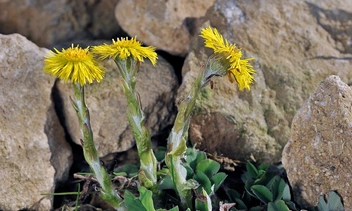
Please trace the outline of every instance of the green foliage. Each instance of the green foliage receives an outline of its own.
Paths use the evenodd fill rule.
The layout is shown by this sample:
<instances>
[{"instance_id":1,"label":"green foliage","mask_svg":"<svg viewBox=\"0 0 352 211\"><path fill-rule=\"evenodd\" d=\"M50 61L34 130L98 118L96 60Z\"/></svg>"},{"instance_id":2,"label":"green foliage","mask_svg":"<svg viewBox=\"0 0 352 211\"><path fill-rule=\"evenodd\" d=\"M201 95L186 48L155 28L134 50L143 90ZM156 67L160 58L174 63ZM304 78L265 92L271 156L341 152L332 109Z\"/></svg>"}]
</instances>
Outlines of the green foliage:
<instances>
[{"instance_id":1,"label":"green foliage","mask_svg":"<svg viewBox=\"0 0 352 211\"><path fill-rule=\"evenodd\" d=\"M211 200L209 196L205 190L203 189L202 188L201 192L197 197L195 201L195 209L201 211L212 211L212 205Z\"/></svg>"},{"instance_id":2,"label":"green foliage","mask_svg":"<svg viewBox=\"0 0 352 211\"><path fill-rule=\"evenodd\" d=\"M114 174L116 176L123 176L132 177L137 176L139 169L139 165L127 164L123 166L122 169L114 169L113 175Z\"/></svg>"},{"instance_id":3,"label":"green foliage","mask_svg":"<svg viewBox=\"0 0 352 211\"><path fill-rule=\"evenodd\" d=\"M197 181L200 185L197 190L200 191L203 189L207 192L207 194L211 195L217 191L228 175L222 172L218 173L220 169L220 164L214 160L208 159L204 152L199 152L194 148L188 148L185 155L186 157L186 161L185 165L187 172L187 178L192 178Z\"/></svg>"},{"instance_id":4,"label":"green foliage","mask_svg":"<svg viewBox=\"0 0 352 211\"><path fill-rule=\"evenodd\" d=\"M341 198L336 192L332 191L328 193L328 197L326 202L323 196L320 196L318 201L318 205L317 207L319 211L344 211L344 208L342 203Z\"/></svg>"},{"instance_id":5,"label":"green foliage","mask_svg":"<svg viewBox=\"0 0 352 211\"><path fill-rule=\"evenodd\" d=\"M156 209L154 208L153 195L152 191L148 190L142 186L139 186L138 190L140 195L138 196L140 197L135 197L130 191L126 190L125 193L125 203L128 209L129 210L148 211L167 211L166 209ZM178 211L179 210L178 207L173 207L173 208L168 211Z\"/></svg>"},{"instance_id":6,"label":"green foliage","mask_svg":"<svg viewBox=\"0 0 352 211\"><path fill-rule=\"evenodd\" d=\"M233 189L225 189L230 202L237 203L233 210L238 211L290 211L288 210L296 211L300 210L291 199L290 187L283 178L284 169L280 166L277 167L273 166L269 167L264 164L261 165L257 168L252 164L248 162L246 165L246 171L242 174L241 179L244 186L244 190L242 194ZM334 192L329 192L327 201L326 202L323 196L320 196L317 207L313 207L308 210L327 211L343 211L344 209L339 195Z\"/></svg>"},{"instance_id":7,"label":"green foliage","mask_svg":"<svg viewBox=\"0 0 352 211\"><path fill-rule=\"evenodd\" d=\"M211 202L211 195L215 195L216 192L223 183L227 176L224 172L219 172L220 168L220 164L213 160L207 158L206 154L204 152L198 151L194 148L187 148L183 165L185 172L185 178L189 186L188 188L194 190L191 197L195 198L193 205L196 210L205 211L211 210L213 206ZM167 192L158 197L154 195L155 199L154 204L158 206L162 206L162 203L171 203L175 205L179 205L179 201L178 196L169 191L172 190L176 193L176 188L172 179L170 171L164 163L163 155L166 155L166 147L159 147L156 154L156 158L160 163L160 169L157 173L159 179L158 186L159 190ZM128 199L125 203L131 203L128 209L139 209L144 210L140 207L147 209L145 205L142 204L141 198L146 191L143 189L139 189L140 197L136 198L130 191L127 195ZM138 166L128 165L119 171L115 171L114 174L125 176L136 174L135 170L138 169ZM126 174L123 174L122 170L126 170Z\"/></svg>"},{"instance_id":8,"label":"green foliage","mask_svg":"<svg viewBox=\"0 0 352 211\"><path fill-rule=\"evenodd\" d=\"M283 178L280 177L284 169L274 167L270 167L262 163L257 169L252 163L248 162L246 165L246 171L242 174L241 178L244 185L244 190L243 194L239 194L236 190L231 189L227 190L227 194L232 201L236 203L236 207L235 210L247 210L251 211L262 210L274 211L278 210L282 211L289 210L298 210L295 205L291 200L290 188Z\"/></svg>"}]
</instances>

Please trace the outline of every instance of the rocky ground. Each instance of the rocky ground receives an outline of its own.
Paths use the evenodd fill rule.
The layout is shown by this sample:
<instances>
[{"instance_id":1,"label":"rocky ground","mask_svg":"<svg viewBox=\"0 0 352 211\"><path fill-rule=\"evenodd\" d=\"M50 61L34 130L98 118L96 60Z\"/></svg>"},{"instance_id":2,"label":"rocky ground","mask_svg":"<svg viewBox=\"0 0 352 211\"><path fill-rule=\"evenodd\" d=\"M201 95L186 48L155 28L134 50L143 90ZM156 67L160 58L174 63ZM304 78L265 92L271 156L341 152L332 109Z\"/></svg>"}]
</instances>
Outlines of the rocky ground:
<instances>
[{"instance_id":1,"label":"rocky ground","mask_svg":"<svg viewBox=\"0 0 352 211\"><path fill-rule=\"evenodd\" d=\"M39 1L1 0L0 7L0 145L0 183L0 210L17 210L27 207L32 207L37 210L50 210L55 203L52 196L45 197L40 194L64 190L68 180L72 180L74 172L85 170L74 111L69 104L70 90L67 85L42 72L44 56L54 47L67 47L74 43L83 46L99 44L121 36L134 36L147 45L153 45L158 49L159 57L158 64L154 69L149 62L142 63L137 86L146 116L146 124L155 138L154 143L161 145L175 117L177 106L189 91L192 82L212 52L205 49L199 33L202 27L212 26L243 50L245 57L254 57L255 82L251 90L242 92L225 78L214 79L214 89L206 88L198 102L196 111L191 121L189 133L191 142L201 150L230 159L244 162L254 157L259 163L275 164L282 161L285 167L297 201L302 205L313 204L318 196L334 189L342 196L346 209L352 207L351 177L352 173L350 154L352 147L350 141L351 133L352 71L352 2L345 0L334 1L324 0L293 1L273 0L191 0L162 1L158 0L91 0ZM133 151L134 141L125 116L126 106L112 62L103 63L108 72L102 83L90 86L87 91L87 102L91 110L94 135L100 155L107 165L111 160L136 160Z\"/></svg>"}]
</instances>

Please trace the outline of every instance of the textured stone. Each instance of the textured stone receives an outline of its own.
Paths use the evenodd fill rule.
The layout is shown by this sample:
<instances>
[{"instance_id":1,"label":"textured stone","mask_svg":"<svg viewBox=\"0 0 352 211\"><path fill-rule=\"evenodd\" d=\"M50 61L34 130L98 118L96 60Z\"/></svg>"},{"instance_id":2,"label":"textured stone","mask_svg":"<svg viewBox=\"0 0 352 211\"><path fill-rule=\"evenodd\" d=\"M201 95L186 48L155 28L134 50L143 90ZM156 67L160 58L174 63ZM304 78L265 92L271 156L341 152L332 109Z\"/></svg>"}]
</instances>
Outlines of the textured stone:
<instances>
[{"instance_id":1,"label":"textured stone","mask_svg":"<svg viewBox=\"0 0 352 211\"><path fill-rule=\"evenodd\" d=\"M230 84L226 77L215 79L214 89L206 88L198 102L198 108L191 121L190 130L190 140L200 148L236 159L247 160L251 154L260 161L273 162L280 162L282 149L289 139L290 135L290 124L294 115L304 101L312 92L317 84L329 75L336 74L348 83L352 83L351 54L348 42L351 28L349 22L352 18L352 3L345 1L291 1L269 0L258 1L252 0L217 0L214 5L206 13L204 27L210 25L218 29L230 42L235 43L244 50L244 57L254 57L253 65L257 72L254 76L256 80L250 91L238 91L236 84ZM184 78L178 94L178 102L184 98L190 88L192 82L205 63L207 56L213 53L211 49L205 50L202 38L196 35L191 45L191 50L186 60L182 71Z\"/></svg>"},{"instance_id":2,"label":"textured stone","mask_svg":"<svg viewBox=\"0 0 352 211\"><path fill-rule=\"evenodd\" d=\"M120 83L120 79L116 64L112 60L108 60L104 64L107 71L105 78L101 83L94 83L86 87L86 102L90 112L91 122L94 136L94 140L100 156L104 156L110 153L124 151L130 148L134 145L134 140L131 128L129 126L126 115L127 102ZM173 108L174 100L178 86L177 79L172 68L164 59L159 56L158 62L155 68L148 60L141 64L140 70L137 77L136 91L139 93L146 119L145 120L146 127L150 129L151 135L156 133L172 123L174 118ZM70 98L73 94L71 84L66 84L59 82L57 86L63 102L63 111L68 131L73 141L80 145L81 134L80 134L77 116L71 105Z\"/></svg>"},{"instance_id":3,"label":"textured stone","mask_svg":"<svg viewBox=\"0 0 352 211\"><path fill-rule=\"evenodd\" d=\"M58 185L64 182L68 179L70 168L72 164L73 160L73 156L71 147L66 140L65 135L65 131L61 125L55 110L54 106L54 102L50 105L46 115L46 120L45 124L44 131L47 136L48 141L49 145L52 155L50 161L55 170L55 174L54 178L55 180L55 184Z\"/></svg>"},{"instance_id":4,"label":"textured stone","mask_svg":"<svg viewBox=\"0 0 352 211\"><path fill-rule=\"evenodd\" d=\"M44 56L48 50L39 48L21 35L15 34L13 35L0 35L0 122L0 155L1 159L0 166L0 210L18 210L27 207L32 207L37 210L51 210L52 198L40 195L44 193L49 193L54 190L54 177L55 171L50 162L52 157L67 156L67 153L57 155L55 152L51 153L48 141L58 140L64 135L58 133L63 130L60 125L55 123L55 115L50 98L52 87L54 83L54 78L42 72ZM58 137L47 138L48 133L44 128L48 125L56 125L56 133ZM63 170L56 167L57 171L56 180L62 180L67 174ZM48 116L54 117L48 120ZM59 158L53 158L53 162Z\"/></svg>"},{"instance_id":5,"label":"textured stone","mask_svg":"<svg viewBox=\"0 0 352 211\"><path fill-rule=\"evenodd\" d=\"M112 37L121 30L114 16L114 8L119 0L82 0L78 1L72 0L38 1L8 0L0 0L0 33L6 34L15 33L19 33L23 35L40 46L46 47L50 47L60 42L82 39L90 39L94 38L107 39Z\"/></svg>"},{"instance_id":6,"label":"textured stone","mask_svg":"<svg viewBox=\"0 0 352 211\"><path fill-rule=\"evenodd\" d=\"M115 15L120 25L129 35L138 37L138 39L149 45L152 45L169 53L177 55L185 55L188 53L190 41L194 34L197 23L197 19L203 16L208 8L213 4L215 0L174 0L170 1L158 0L120 0L115 11Z\"/></svg>"},{"instance_id":7,"label":"textured stone","mask_svg":"<svg viewBox=\"0 0 352 211\"><path fill-rule=\"evenodd\" d=\"M352 135L352 89L337 76L330 76L320 83L315 91L305 102L295 116L292 125L292 135L290 140L284 148L282 160L284 166L287 172L288 178L293 189L295 201L303 205L316 205L319 196L327 193L332 190L335 190L342 196L345 208L348 210L352 207L352 189L351 185L352 175L351 163L352 145L351 139Z\"/></svg>"}]
</instances>

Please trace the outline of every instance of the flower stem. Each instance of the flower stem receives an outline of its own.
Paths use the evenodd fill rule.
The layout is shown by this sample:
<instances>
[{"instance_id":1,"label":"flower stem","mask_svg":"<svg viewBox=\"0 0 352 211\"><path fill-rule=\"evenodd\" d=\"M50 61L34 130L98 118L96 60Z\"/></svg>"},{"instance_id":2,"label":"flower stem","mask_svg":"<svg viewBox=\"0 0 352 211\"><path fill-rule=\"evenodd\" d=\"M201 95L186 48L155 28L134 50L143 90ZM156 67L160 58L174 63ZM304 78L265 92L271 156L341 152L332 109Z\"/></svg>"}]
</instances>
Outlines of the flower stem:
<instances>
[{"instance_id":1,"label":"flower stem","mask_svg":"<svg viewBox=\"0 0 352 211\"><path fill-rule=\"evenodd\" d=\"M139 173L139 179L143 185L147 188L152 190L153 192L157 192L157 178L156 174L157 168L157 161L153 152L150 134L148 130L144 125L144 115L138 93L135 92L136 77L139 67L140 62L135 60L131 56L126 59L122 59L116 58L115 61L121 74L122 78L122 86L127 100L128 106L127 117L132 129L132 131L136 140L136 143L140 160L141 168L142 172Z\"/></svg>"},{"instance_id":2,"label":"flower stem","mask_svg":"<svg viewBox=\"0 0 352 211\"><path fill-rule=\"evenodd\" d=\"M225 57L221 54L213 54L208 60L204 71L201 72L196 79L186 99L181 102L177 116L174 125L168 138L168 152L165 159L167 167L170 169L171 175L176 191L180 198L181 206L185 211L188 208L192 207L192 194L191 190L196 188L199 184L195 181L191 180L186 181L187 173L186 169L182 164L182 159L187 149L186 145L190 121L196 102L198 96L202 88L206 86L214 76L222 76L226 74L229 64Z\"/></svg>"},{"instance_id":3,"label":"flower stem","mask_svg":"<svg viewBox=\"0 0 352 211\"><path fill-rule=\"evenodd\" d=\"M72 100L72 104L77 113L77 115L79 120L80 130L84 140L81 140L85 159L86 160L101 186L101 197L105 200L117 210L122 211L127 210L122 203L122 200L115 190L110 178L105 169L101 164L98 155L97 151L94 144L93 137L93 133L91 128L90 121L89 111L85 103L84 86L82 86L78 83L73 84L74 90L75 101Z\"/></svg>"},{"instance_id":4,"label":"flower stem","mask_svg":"<svg viewBox=\"0 0 352 211\"><path fill-rule=\"evenodd\" d=\"M168 138L168 152L166 158L166 164L170 170L172 179L177 193L180 197L181 207L186 210L188 208L192 207L192 194L191 189L195 188L199 185L194 181L190 180L186 181L187 172L185 168L182 164L181 158L187 150L186 143L187 138L190 120L196 101L198 95L201 89L205 85L203 80L204 72L200 73L195 82L195 83L186 99L181 102L177 116L174 125L170 134Z\"/></svg>"}]
</instances>

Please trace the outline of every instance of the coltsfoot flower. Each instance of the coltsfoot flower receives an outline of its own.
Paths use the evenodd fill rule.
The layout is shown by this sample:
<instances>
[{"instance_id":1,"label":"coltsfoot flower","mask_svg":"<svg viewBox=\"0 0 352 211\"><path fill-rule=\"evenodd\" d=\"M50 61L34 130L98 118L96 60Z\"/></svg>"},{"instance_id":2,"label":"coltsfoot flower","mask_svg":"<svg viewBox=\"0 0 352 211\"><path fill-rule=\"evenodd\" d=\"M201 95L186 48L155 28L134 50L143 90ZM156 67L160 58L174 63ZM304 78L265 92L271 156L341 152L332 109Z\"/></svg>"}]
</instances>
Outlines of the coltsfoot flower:
<instances>
[{"instance_id":1,"label":"coltsfoot flower","mask_svg":"<svg viewBox=\"0 0 352 211\"><path fill-rule=\"evenodd\" d=\"M100 59L105 59L110 58L115 60L117 57L123 60L129 58L127 57L132 57L136 60L140 62L143 62L145 58L149 59L154 66L156 64L157 56L156 51L155 53L155 48L151 46L143 47L141 42L137 41L135 36L134 38L129 39L127 38L120 38L122 39L117 38L117 40L112 40L113 42L111 45L105 44L98 46L93 47L93 48L92 52L97 55L98 55Z\"/></svg>"},{"instance_id":2,"label":"coltsfoot flower","mask_svg":"<svg viewBox=\"0 0 352 211\"><path fill-rule=\"evenodd\" d=\"M55 52L51 51L45 58L43 71L47 73L57 77L66 82L78 83L82 86L88 83L92 83L95 79L98 83L103 79L105 72L104 70L98 63L94 58L92 54L89 50L89 47L84 49L78 46L74 47L72 43L72 46L66 49L62 49L61 52L54 47Z\"/></svg>"},{"instance_id":3,"label":"coltsfoot flower","mask_svg":"<svg viewBox=\"0 0 352 211\"><path fill-rule=\"evenodd\" d=\"M252 75L256 72L250 64L249 65L249 60L253 60L253 58L241 59L242 55L241 49L238 49L235 44L231 44L225 39L223 37L215 28L207 27L209 28L203 28L200 36L205 39L205 46L214 50L215 55L223 55L226 59L228 61L228 65L224 65L224 68L226 68L228 77L230 82L232 83L236 81L240 90L246 89L250 90L250 85L253 83L254 79ZM211 62L211 60L208 61Z\"/></svg>"}]
</instances>

